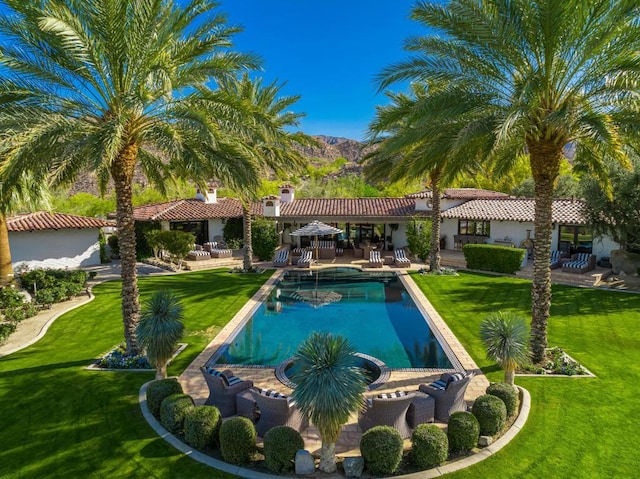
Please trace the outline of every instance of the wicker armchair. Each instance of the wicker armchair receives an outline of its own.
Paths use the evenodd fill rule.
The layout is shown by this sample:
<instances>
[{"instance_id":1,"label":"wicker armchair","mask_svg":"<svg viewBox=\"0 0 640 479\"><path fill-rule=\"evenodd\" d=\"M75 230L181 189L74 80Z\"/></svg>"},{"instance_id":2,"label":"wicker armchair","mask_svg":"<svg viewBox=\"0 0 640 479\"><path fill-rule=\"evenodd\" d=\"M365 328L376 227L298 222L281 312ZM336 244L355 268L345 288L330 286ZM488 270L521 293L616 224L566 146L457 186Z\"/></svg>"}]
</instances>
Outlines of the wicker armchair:
<instances>
[{"instance_id":1,"label":"wicker armchair","mask_svg":"<svg viewBox=\"0 0 640 479\"><path fill-rule=\"evenodd\" d=\"M257 404L259 412L259 418L256 424L257 435L263 438L267 431L274 427L284 425L292 428L299 432L301 432L307 428L309 424L308 417L302 415L290 398L280 395L274 396L270 396L256 389L251 389L252 396Z\"/></svg>"},{"instance_id":2,"label":"wicker armchair","mask_svg":"<svg viewBox=\"0 0 640 479\"><path fill-rule=\"evenodd\" d=\"M399 431L403 439L411 437L411 429L407 419L407 412L415 396L412 392L398 397L389 397L385 398L377 396L367 401L367 407L359 414L358 423L363 433L375 426L383 425L393 427Z\"/></svg>"},{"instance_id":3,"label":"wicker armchair","mask_svg":"<svg viewBox=\"0 0 640 479\"><path fill-rule=\"evenodd\" d=\"M223 418L237 414L236 405L236 394L253 386L253 382L249 380L232 381L231 384L227 384L226 378L230 378L235 377L230 369L221 372L224 377L210 374L204 366L200 368L208 387L210 394L208 398L205 402L205 405L212 405L217 407Z\"/></svg>"},{"instance_id":4,"label":"wicker armchair","mask_svg":"<svg viewBox=\"0 0 640 479\"><path fill-rule=\"evenodd\" d=\"M444 373L438 382L443 381L446 385L443 390L431 384L420 384L419 391L427 394L435 399L435 418L443 422L447 422L452 413L458 411L466 411L467 405L464 396L468 385L473 375L473 373L461 379L450 381L448 379L451 375Z\"/></svg>"}]
</instances>

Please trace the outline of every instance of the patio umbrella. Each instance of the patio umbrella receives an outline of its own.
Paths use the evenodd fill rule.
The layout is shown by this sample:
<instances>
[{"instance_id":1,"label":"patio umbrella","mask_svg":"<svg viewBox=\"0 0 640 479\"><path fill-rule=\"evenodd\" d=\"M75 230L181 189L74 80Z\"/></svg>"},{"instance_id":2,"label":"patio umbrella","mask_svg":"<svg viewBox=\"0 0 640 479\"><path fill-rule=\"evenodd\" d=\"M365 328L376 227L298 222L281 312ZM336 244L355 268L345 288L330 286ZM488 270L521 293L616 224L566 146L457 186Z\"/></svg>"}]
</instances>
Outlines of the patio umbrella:
<instances>
[{"instance_id":1,"label":"patio umbrella","mask_svg":"<svg viewBox=\"0 0 640 479\"><path fill-rule=\"evenodd\" d=\"M296 236L314 236L315 238L316 260L318 257L318 236L322 236L330 234L336 234L344 231L316 220L314 221L295 231L290 233L291 235Z\"/></svg>"}]
</instances>

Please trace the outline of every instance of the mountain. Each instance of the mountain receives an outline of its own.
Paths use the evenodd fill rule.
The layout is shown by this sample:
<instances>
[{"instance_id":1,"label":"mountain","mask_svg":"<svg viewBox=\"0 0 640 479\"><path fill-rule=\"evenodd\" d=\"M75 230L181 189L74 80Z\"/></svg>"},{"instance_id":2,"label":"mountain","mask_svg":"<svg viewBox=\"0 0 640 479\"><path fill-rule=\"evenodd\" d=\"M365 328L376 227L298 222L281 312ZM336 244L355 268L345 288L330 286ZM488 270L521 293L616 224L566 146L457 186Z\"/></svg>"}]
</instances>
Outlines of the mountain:
<instances>
[{"instance_id":1,"label":"mountain","mask_svg":"<svg viewBox=\"0 0 640 479\"><path fill-rule=\"evenodd\" d=\"M340 168L340 172L335 176L358 175L362 173L362 168L358 163L371 148L356 140L340 137L336 137L321 135L313 136L318 143L318 146L310 147L300 147L299 150L309 159L310 163L316 167L322 166L333 162L339 158L345 158L348 162ZM69 191L69 195L73 195L80 192L85 192L98 195L98 190L95 175L91 171L80 175ZM144 187L148 186L149 182L145 176L138 170L134 177L134 183Z\"/></svg>"}]
</instances>

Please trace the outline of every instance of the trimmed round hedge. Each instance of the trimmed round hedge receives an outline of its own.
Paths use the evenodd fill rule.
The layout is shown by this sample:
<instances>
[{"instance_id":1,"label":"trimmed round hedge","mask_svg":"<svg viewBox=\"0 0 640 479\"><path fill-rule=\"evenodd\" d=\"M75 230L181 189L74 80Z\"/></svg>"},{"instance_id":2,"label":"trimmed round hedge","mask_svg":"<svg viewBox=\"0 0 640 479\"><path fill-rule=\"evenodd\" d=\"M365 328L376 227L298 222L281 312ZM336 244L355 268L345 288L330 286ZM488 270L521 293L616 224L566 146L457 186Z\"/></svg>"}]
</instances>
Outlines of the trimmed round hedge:
<instances>
[{"instance_id":1,"label":"trimmed round hedge","mask_svg":"<svg viewBox=\"0 0 640 479\"><path fill-rule=\"evenodd\" d=\"M479 422L480 430L481 435L493 436L501 430L505 424L507 415L505 403L498 397L491 395L484 395L477 398L472 408L472 412Z\"/></svg>"},{"instance_id":2,"label":"trimmed round hedge","mask_svg":"<svg viewBox=\"0 0 640 479\"><path fill-rule=\"evenodd\" d=\"M241 465L249 462L254 456L256 449L256 439L257 433L254 425L248 418L239 416L230 419L222 423L219 434L221 451L222 456L225 461L232 464Z\"/></svg>"},{"instance_id":3,"label":"trimmed round hedge","mask_svg":"<svg viewBox=\"0 0 640 479\"><path fill-rule=\"evenodd\" d=\"M452 452L467 452L477 446L480 431L480 427L477 419L472 413L464 411L459 411L453 413L450 417L448 423L447 435L449 444L449 450Z\"/></svg>"},{"instance_id":4,"label":"trimmed round hedge","mask_svg":"<svg viewBox=\"0 0 640 479\"><path fill-rule=\"evenodd\" d=\"M174 394L167 397L162 401L160 409L160 421L164 428L173 434L180 433L183 429L185 417L188 411L194 407L193 399L189 395L183 394Z\"/></svg>"},{"instance_id":5,"label":"trimmed round hedge","mask_svg":"<svg viewBox=\"0 0 640 479\"><path fill-rule=\"evenodd\" d=\"M297 451L304 448L304 441L299 432L292 428L287 426L278 426L268 430L264 437L264 450L265 462L268 468L276 473L288 471L293 469L295 457Z\"/></svg>"},{"instance_id":6,"label":"trimmed round hedge","mask_svg":"<svg viewBox=\"0 0 640 479\"><path fill-rule=\"evenodd\" d=\"M448 456L449 445L447 436L445 432L437 426L433 424L420 424L414 430L411 438L412 444L411 454L412 462L419 468L425 469L437 466L445 462Z\"/></svg>"},{"instance_id":7,"label":"trimmed round hedge","mask_svg":"<svg viewBox=\"0 0 640 479\"><path fill-rule=\"evenodd\" d=\"M168 379L157 380L148 384L146 393L147 397L147 405L148 409L156 418L160 418L160 409L162 401L167 397L173 394L179 394L184 393L181 384L174 378Z\"/></svg>"},{"instance_id":8,"label":"trimmed round hedge","mask_svg":"<svg viewBox=\"0 0 640 479\"><path fill-rule=\"evenodd\" d=\"M366 465L370 472L377 475L382 474L391 474L396 471L402 459L403 444L403 440L398 430L389 426L375 426L365 432L362 436L360 443L360 447L361 453Z\"/></svg>"},{"instance_id":9,"label":"trimmed round hedge","mask_svg":"<svg viewBox=\"0 0 640 479\"><path fill-rule=\"evenodd\" d=\"M503 382L498 382L496 383L491 383L487 389L486 394L495 396L501 399L505 404L507 412L507 417L511 417L516 411L518 399L518 393L515 387Z\"/></svg>"},{"instance_id":10,"label":"trimmed round hedge","mask_svg":"<svg viewBox=\"0 0 640 479\"><path fill-rule=\"evenodd\" d=\"M208 447L215 447L218 443L219 431L222 421L222 417L217 407L206 405L201 405L193 408L187 411L184 420L184 438L186 443L197 449L202 450Z\"/></svg>"}]
</instances>

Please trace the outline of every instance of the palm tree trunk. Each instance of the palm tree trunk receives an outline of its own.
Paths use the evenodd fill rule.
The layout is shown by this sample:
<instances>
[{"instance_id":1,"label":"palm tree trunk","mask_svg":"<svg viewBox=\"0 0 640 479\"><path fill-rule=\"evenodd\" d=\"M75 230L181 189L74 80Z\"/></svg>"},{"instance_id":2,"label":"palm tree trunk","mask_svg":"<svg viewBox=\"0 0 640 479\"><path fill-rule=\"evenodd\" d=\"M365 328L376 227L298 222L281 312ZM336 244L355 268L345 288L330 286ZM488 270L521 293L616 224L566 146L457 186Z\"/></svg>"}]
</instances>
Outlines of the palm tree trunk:
<instances>
[{"instance_id":1,"label":"palm tree trunk","mask_svg":"<svg viewBox=\"0 0 640 479\"><path fill-rule=\"evenodd\" d=\"M126 354L135 355L140 352L136 337L136 328L140 314L139 293L137 281L135 224L133 217L133 179L138 149L137 145L133 144L125 147L112 165L110 170L114 184L116 196L116 215L118 234L118 239L121 262L122 294L122 312L126 345Z\"/></svg>"},{"instance_id":2,"label":"palm tree trunk","mask_svg":"<svg viewBox=\"0 0 640 479\"><path fill-rule=\"evenodd\" d=\"M531 168L535 186L534 250L532 293L532 321L531 325L532 335L531 343L532 359L535 363L542 361L547 343L547 325L550 314L551 296L551 279L550 256L552 229L552 213L553 193L555 182L559 174L560 161L562 157L562 143L557 143L552 141L528 144L530 155Z\"/></svg>"},{"instance_id":3,"label":"palm tree trunk","mask_svg":"<svg viewBox=\"0 0 640 479\"><path fill-rule=\"evenodd\" d=\"M441 229L440 214L440 195L439 184L441 173L439 169L435 169L431 174L432 204L432 226L431 235L430 258L430 271L435 272L440 271L441 266L440 265L440 233Z\"/></svg>"},{"instance_id":4,"label":"palm tree trunk","mask_svg":"<svg viewBox=\"0 0 640 479\"><path fill-rule=\"evenodd\" d=\"M511 369L512 370L505 370L505 383L510 384L508 385L514 386L515 384L515 371Z\"/></svg>"},{"instance_id":5,"label":"palm tree trunk","mask_svg":"<svg viewBox=\"0 0 640 479\"><path fill-rule=\"evenodd\" d=\"M332 473L336 471L336 463L335 448L336 444L334 442L330 443L322 441L321 454L319 465L319 470L326 473Z\"/></svg>"},{"instance_id":6,"label":"palm tree trunk","mask_svg":"<svg viewBox=\"0 0 640 479\"><path fill-rule=\"evenodd\" d=\"M243 269L246 271L250 271L253 267L253 263L252 261L253 257L252 240L251 219L251 215L250 211L249 206L243 202L243 222L244 242L244 246Z\"/></svg>"},{"instance_id":7,"label":"palm tree trunk","mask_svg":"<svg viewBox=\"0 0 640 479\"><path fill-rule=\"evenodd\" d=\"M7 221L6 220L6 216L2 213L0 213L0 286L3 286L9 283L13 277L13 272L11 255L9 242Z\"/></svg>"}]
</instances>

